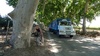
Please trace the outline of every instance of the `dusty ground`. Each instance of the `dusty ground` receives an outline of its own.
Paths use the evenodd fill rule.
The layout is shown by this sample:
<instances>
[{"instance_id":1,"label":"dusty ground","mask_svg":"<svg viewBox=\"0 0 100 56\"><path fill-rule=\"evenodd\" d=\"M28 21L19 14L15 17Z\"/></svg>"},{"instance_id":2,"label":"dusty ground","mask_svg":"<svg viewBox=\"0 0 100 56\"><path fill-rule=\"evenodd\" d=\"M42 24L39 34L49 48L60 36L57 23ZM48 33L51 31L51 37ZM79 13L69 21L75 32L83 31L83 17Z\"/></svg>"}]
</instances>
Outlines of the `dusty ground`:
<instances>
[{"instance_id":1,"label":"dusty ground","mask_svg":"<svg viewBox=\"0 0 100 56\"><path fill-rule=\"evenodd\" d=\"M40 46L36 46L34 42L30 43L32 44L30 48L22 49L11 49L5 50L4 55L5 56L100 56L100 52L99 54L100 50L99 51L100 48L100 36L97 36L97 38L89 38L91 37L87 38L87 36L82 36L78 35L73 37L74 38L70 38L62 37L60 38L54 34L50 33L51 32L47 32L44 34L45 38L45 46L44 47Z\"/></svg>"},{"instance_id":2,"label":"dusty ground","mask_svg":"<svg viewBox=\"0 0 100 56\"><path fill-rule=\"evenodd\" d=\"M1 42L0 43L1 43L3 44L0 44L1 47L0 50L0 56L54 56L54 53L49 50L50 46L49 44L48 46L48 42L46 38L48 36L44 34L45 36L45 45L43 46L36 46L36 44L34 40L32 40L31 45L32 46L28 48L18 49L11 49L10 46L6 45L2 42L5 42L1 40L4 40L6 37L5 35L0 35L0 40ZM10 38L10 35L9 36ZM2 49L2 47L3 47L3 48Z\"/></svg>"},{"instance_id":3,"label":"dusty ground","mask_svg":"<svg viewBox=\"0 0 100 56\"><path fill-rule=\"evenodd\" d=\"M33 44L30 48L20 49L14 49L10 50L12 49L5 51L4 56L54 56L54 54L48 50L47 46L48 47L47 45L46 45L42 47L43 46L39 46L33 45L36 43L31 43Z\"/></svg>"}]
</instances>

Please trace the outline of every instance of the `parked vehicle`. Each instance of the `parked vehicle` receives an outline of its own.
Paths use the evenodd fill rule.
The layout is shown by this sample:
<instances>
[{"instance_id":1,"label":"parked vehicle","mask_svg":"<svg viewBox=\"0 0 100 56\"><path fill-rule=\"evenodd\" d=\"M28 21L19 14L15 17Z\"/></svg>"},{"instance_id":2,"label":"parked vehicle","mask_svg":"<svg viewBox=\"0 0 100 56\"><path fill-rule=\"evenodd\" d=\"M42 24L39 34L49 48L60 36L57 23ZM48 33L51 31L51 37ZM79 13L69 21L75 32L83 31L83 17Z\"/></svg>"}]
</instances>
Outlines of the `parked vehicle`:
<instances>
[{"instance_id":1,"label":"parked vehicle","mask_svg":"<svg viewBox=\"0 0 100 56\"><path fill-rule=\"evenodd\" d=\"M64 35L65 36L74 37L72 36L76 35L75 31L72 24L70 19L66 18L68 19L63 19L59 18L57 19L52 22L51 23L49 26L49 31L50 31L60 36Z\"/></svg>"}]
</instances>

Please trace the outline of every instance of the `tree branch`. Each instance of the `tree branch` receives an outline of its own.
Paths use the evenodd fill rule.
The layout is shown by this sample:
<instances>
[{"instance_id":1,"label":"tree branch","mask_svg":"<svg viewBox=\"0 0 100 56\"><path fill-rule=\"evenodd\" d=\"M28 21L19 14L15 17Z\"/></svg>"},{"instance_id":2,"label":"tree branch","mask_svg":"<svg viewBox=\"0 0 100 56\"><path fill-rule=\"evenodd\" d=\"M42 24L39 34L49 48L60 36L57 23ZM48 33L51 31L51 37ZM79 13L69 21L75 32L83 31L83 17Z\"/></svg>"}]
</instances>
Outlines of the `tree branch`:
<instances>
[{"instance_id":1,"label":"tree branch","mask_svg":"<svg viewBox=\"0 0 100 56\"><path fill-rule=\"evenodd\" d=\"M14 16L13 10L12 12L8 14L13 20Z\"/></svg>"}]
</instances>

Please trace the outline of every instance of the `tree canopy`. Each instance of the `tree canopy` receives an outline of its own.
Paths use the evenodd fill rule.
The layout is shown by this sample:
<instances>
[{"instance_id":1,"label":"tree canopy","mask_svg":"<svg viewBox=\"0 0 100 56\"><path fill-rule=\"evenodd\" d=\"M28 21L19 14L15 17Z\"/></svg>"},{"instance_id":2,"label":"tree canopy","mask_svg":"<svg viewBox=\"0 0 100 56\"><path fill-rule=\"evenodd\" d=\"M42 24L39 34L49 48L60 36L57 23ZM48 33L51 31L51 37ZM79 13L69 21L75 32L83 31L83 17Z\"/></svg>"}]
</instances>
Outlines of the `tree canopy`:
<instances>
[{"instance_id":1,"label":"tree canopy","mask_svg":"<svg viewBox=\"0 0 100 56\"><path fill-rule=\"evenodd\" d=\"M85 14L85 18L86 17L88 21L90 21L96 18L95 17L95 16L100 14L100 0L88 0L89 4L88 5L88 10L85 12L87 13L84 13L85 5L87 1L85 0L47 0L49 1L45 0L40 0L40 2L37 10L37 14L36 14L40 20L41 21L42 21L47 25L51 22L53 22L51 21L57 18L71 18L71 20L77 24L79 24L80 21L84 15ZM18 0L7 0L9 5L14 6L12 7L16 7L16 5Z\"/></svg>"}]
</instances>

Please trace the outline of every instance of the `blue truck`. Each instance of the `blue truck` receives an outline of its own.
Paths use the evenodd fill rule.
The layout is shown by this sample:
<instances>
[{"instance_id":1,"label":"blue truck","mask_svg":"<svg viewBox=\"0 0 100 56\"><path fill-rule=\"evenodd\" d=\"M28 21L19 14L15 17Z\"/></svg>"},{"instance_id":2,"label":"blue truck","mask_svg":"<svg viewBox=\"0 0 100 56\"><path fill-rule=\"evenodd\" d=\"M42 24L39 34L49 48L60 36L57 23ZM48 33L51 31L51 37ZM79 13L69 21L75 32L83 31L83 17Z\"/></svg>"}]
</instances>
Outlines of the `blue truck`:
<instances>
[{"instance_id":1,"label":"blue truck","mask_svg":"<svg viewBox=\"0 0 100 56\"><path fill-rule=\"evenodd\" d=\"M75 31L72 24L70 19L68 17L67 19L57 18L56 20L52 21L49 25L49 31L54 33L60 36L64 35L65 36L74 37L72 36L76 35Z\"/></svg>"}]
</instances>

